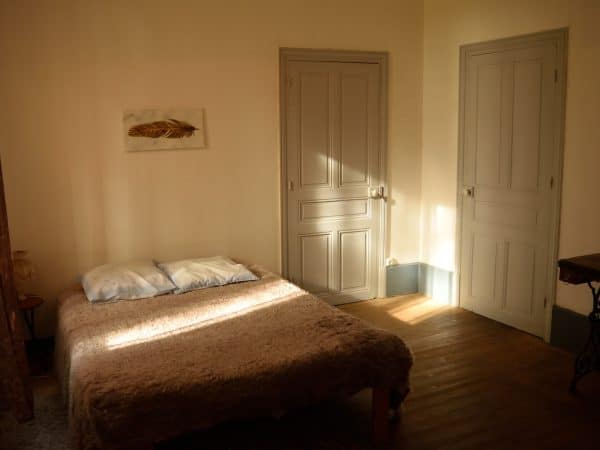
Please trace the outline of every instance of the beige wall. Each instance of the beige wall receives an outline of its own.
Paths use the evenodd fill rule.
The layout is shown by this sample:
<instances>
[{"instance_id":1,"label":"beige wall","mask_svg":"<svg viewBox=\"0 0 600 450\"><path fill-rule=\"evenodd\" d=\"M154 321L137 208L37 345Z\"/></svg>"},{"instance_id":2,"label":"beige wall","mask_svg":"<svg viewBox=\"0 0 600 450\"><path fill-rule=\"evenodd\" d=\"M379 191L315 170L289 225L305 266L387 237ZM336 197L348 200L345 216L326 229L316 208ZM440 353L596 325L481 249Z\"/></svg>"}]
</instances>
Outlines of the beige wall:
<instances>
[{"instance_id":1,"label":"beige wall","mask_svg":"<svg viewBox=\"0 0 600 450\"><path fill-rule=\"evenodd\" d=\"M595 172L600 163L600 127L595 123L599 106L600 2L593 0L437 0L311 1L256 0L248 1L39 1L0 3L0 149L4 170L13 248L28 248L39 272L32 288L51 299L42 316L42 332L51 332L53 297L82 272L99 263L145 257L164 259L219 253L252 260L278 271L280 267L278 77L278 48L283 46L388 51L390 55L390 94L388 179L390 186L387 254L402 262L422 261L454 271L458 102L458 48L462 44L568 26L570 31L567 113L560 256L600 251L600 213L588 200L599 192ZM209 146L208 150L126 154L121 145L121 114L125 108L154 107L205 107ZM584 313L590 308L587 289L559 285L557 303Z\"/></svg>"},{"instance_id":2,"label":"beige wall","mask_svg":"<svg viewBox=\"0 0 600 450\"><path fill-rule=\"evenodd\" d=\"M559 253L561 257L600 251L600 213L596 200L600 191L597 173L600 162L600 128L597 121L600 108L600 86L598 75L600 71L600 0L424 0L424 24L422 166L422 257L424 261L454 271L457 154L459 45L569 26L569 49L564 172ZM586 287L575 287L558 284L557 304L586 314L591 308L590 295Z\"/></svg>"},{"instance_id":3,"label":"beige wall","mask_svg":"<svg viewBox=\"0 0 600 450\"><path fill-rule=\"evenodd\" d=\"M162 260L198 255L226 254L257 262L276 271L280 269L278 50L282 46L386 51L390 52L389 177L391 192L388 254L402 261L417 261L419 252L422 44L422 2L409 0L335 1L233 0L209 1L37 1L2 2L0 6L0 150L3 164L13 248L28 248L39 273L31 288L51 299L41 317L42 332L52 332L53 298L82 272L104 262L152 256ZM145 107L205 107L209 146L208 150L127 154L122 150L122 110Z\"/></svg>"}]
</instances>

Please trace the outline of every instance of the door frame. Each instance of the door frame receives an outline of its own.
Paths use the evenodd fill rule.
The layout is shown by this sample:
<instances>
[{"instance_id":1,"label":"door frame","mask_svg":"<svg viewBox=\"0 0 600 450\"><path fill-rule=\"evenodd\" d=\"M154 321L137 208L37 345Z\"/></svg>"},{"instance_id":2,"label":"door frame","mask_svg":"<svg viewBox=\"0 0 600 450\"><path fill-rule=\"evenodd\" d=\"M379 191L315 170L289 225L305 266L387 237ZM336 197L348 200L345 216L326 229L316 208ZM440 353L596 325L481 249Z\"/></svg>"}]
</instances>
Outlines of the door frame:
<instances>
[{"instance_id":1,"label":"door frame","mask_svg":"<svg viewBox=\"0 0 600 450\"><path fill-rule=\"evenodd\" d=\"M524 44L547 42L553 42L557 48L556 83L556 101L554 121L555 125L554 130L555 159L553 163L553 184L550 217L550 230L546 276L545 299L545 319L543 339L548 343L550 339L553 307L555 303L557 276L556 263L558 256L563 167L565 121L568 28L559 29L464 45L460 46L458 153L456 234L455 261L456 272L455 295L456 302L460 307L460 283L461 271L462 227L463 200L462 189L463 185L464 141L467 61L470 55L522 47Z\"/></svg>"},{"instance_id":2,"label":"door frame","mask_svg":"<svg viewBox=\"0 0 600 450\"><path fill-rule=\"evenodd\" d=\"M380 183L384 188L385 198L388 194L387 175L388 110L388 52L382 52L297 48L290 48L284 47L279 49L279 93L280 101L279 105L280 127L280 179L281 261L282 273L284 277L288 278L288 226L287 219L288 195L286 126L287 94L288 84L287 63L294 61L356 63L379 64L380 96L380 105L379 148L380 152L379 165L379 173ZM383 298L386 294L385 289L386 283L385 262L387 243L387 215L388 203L384 197L384 203L380 213L380 224L379 237L376 248L378 265L377 296Z\"/></svg>"}]
</instances>

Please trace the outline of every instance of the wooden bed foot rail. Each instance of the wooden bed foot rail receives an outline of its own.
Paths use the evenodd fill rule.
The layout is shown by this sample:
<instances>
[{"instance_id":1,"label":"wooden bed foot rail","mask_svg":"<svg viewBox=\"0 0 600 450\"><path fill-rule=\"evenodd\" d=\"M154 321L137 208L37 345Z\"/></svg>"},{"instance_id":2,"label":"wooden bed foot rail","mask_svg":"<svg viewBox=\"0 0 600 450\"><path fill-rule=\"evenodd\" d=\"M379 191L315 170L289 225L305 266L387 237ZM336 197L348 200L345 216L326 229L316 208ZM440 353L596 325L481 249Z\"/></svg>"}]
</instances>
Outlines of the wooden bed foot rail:
<instances>
[{"instance_id":1,"label":"wooden bed foot rail","mask_svg":"<svg viewBox=\"0 0 600 450\"><path fill-rule=\"evenodd\" d=\"M399 416L399 409L402 402L408 394L409 389L402 390L394 388L374 387L372 393L372 427L373 441L377 444L383 444L389 442L390 438L390 419L397 420Z\"/></svg>"}]
</instances>

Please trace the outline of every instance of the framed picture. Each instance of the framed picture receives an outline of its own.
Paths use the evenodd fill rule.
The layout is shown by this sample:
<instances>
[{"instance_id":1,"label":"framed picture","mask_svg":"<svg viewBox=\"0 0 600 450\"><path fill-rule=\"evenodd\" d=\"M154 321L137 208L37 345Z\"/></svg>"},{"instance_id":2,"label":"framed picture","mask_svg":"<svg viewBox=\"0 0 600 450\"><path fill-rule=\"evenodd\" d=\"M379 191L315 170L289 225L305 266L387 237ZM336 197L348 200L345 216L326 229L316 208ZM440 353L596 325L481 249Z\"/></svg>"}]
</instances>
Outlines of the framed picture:
<instances>
[{"instance_id":1,"label":"framed picture","mask_svg":"<svg viewBox=\"0 0 600 450\"><path fill-rule=\"evenodd\" d=\"M124 112L123 117L125 150L129 152L161 150L194 149L201 149L205 147L204 113L202 109L168 109L164 110L154 109L144 109L142 110L129 110Z\"/></svg>"}]
</instances>

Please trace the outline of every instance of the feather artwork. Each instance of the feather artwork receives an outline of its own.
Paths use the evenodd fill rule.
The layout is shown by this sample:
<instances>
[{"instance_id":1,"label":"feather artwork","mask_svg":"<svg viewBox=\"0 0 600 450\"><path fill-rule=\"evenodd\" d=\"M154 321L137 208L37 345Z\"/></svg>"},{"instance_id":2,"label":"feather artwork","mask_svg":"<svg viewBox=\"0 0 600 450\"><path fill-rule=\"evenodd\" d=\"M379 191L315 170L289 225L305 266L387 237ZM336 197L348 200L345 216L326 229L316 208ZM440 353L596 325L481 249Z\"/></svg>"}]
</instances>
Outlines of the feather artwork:
<instances>
[{"instance_id":1,"label":"feather artwork","mask_svg":"<svg viewBox=\"0 0 600 450\"><path fill-rule=\"evenodd\" d=\"M160 138L187 138L192 137L198 128L186 122L173 119L168 119L135 125L129 128L128 135L132 137L146 137L155 139Z\"/></svg>"},{"instance_id":2,"label":"feather artwork","mask_svg":"<svg viewBox=\"0 0 600 450\"><path fill-rule=\"evenodd\" d=\"M162 150L199 149L206 148L205 116L203 108L189 109L168 108L170 109L131 109L123 111L123 126L122 131L125 151L130 152Z\"/></svg>"}]
</instances>

